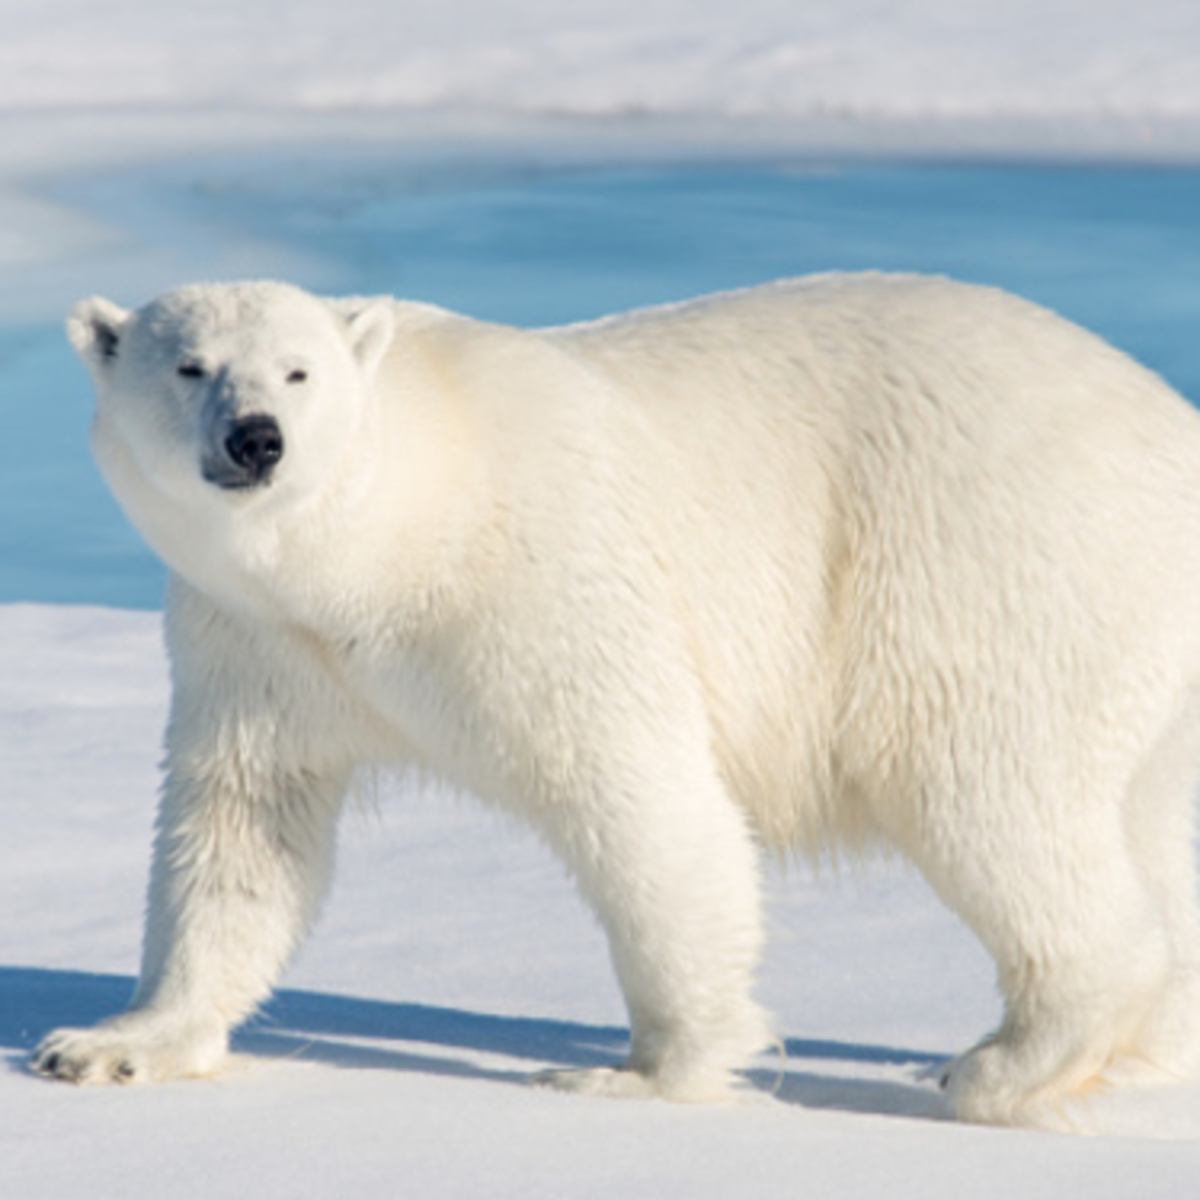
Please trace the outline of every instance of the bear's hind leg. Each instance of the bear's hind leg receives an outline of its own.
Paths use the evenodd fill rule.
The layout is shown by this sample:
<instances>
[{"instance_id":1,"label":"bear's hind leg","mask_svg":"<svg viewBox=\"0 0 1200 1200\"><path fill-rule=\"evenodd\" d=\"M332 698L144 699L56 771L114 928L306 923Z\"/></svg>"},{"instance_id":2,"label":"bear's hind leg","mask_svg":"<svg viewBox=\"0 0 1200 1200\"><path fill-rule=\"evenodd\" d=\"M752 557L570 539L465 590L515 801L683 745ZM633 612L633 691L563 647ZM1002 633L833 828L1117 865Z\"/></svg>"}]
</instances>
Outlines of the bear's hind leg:
<instances>
[{"instance_id":1,"label":"bear's hind leg","mask_svg":"<svg viewBox=\"0 0 1200 1200\"><path fill-rule=\"evenodd\" d=\"M957 806L952 838L934 838L914 855L944 899L969 923L995 957L1007 1011L998 1031L954 1063L947 1072L946 1089L953 1112L962 1120L995 1124L1057 1125L1062 1119L1061 1104L1103 1083L1114 1058L1120 1055L1160 994L1170 970L1170 945L1157 908L1131 858L1118 804L1082 807L1026 796L1023 803L1040 816L1038 825L1000 820L984 806Z\"/></svg>"},{"instance_id":2,"label":"bear's hind leg","mask_svg":"<svg viewBox=\"0 0 1200 1200\"><path fill-rule=\"evenodd\" d=\"M1131 1082L1151 1082L1192 1077L1200 1070L1200 907L1197 902L1194 805L1200 770L1200 695L1198 691L1143 761L1130 784L1124 812L1128 842L1137 867L1158 908L1170 942L1171 968L1167 983L1131 1042L1128 1053L1114 1065L1112 1077Z\"/></svg>"}]
</instances>

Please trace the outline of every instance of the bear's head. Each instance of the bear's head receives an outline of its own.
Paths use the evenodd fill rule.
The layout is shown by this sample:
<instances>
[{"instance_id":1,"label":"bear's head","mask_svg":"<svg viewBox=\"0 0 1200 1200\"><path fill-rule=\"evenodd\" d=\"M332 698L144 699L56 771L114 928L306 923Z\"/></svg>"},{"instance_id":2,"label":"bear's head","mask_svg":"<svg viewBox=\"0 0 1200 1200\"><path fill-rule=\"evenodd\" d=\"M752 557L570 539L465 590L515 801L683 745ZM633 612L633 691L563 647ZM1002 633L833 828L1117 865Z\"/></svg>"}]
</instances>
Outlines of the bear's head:
<instances>
[{"instance_id":1,"label":"bear's head","mask_svg":"<svg viewBox=\"0 0 1200 1200\"><path fill-rule=\"evenodd\" d=\"M67 321L69 339L89 366L98 394L92 444L102 472L131 519L168 562L180 568L181 540L210 536L234 522L243 527L286 513L298 516L337 479L354 469L354 455L363 453L376 373L395 334L392 301L328 301L282 283L199 284L171 291L132 312L98 297L78 303Z\"/></svg>"}]
</instances>

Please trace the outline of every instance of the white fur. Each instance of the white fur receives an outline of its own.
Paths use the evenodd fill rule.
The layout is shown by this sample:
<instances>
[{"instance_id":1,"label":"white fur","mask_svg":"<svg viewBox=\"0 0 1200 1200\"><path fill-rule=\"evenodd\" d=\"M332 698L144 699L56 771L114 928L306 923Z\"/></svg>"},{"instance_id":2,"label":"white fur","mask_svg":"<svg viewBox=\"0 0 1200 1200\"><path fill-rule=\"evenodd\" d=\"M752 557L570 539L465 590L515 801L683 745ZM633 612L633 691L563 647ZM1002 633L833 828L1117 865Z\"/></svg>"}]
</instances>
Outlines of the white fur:
<instances>
[{"instance_id":1,"label":"white fur","mask_svg":"<svg viewBox=\"0 0 1200 1200\"><path fill-rule=\"evenodd\" d=\"M632 1054L625 1068L554 1075L568 1089L702 1099L723 1095L734 1070L770 1039L750 988L762 940L757 845L813 855L883 839L908 855L994 954L1008 1007L1002 1027L948 1073L954 1111L979 1122L1050 1122L1058 1103L1108 1077L1192 1071L1200 1054L1200 957L1191 855L1191 800L1200 758L1200 419L1157 378L1075 326L1003 293L930 279L860 275L803 280L562 329L524 333L393 300L326 302L280 284L182 288L131 314L101 300L80 304L68 326L98 385L95 453L121 504L173 571L167 617L174 695L140 991L131 1012L93 1031L59 1031L37 1053L43 1072L77 1080L164 1078L216 1070L230 1030L266 996L322 901L346 781L358 765L414 762L527 817L561 856L604 924L632 1023ZM227 420L250 412L278 418L286 450L269 485L236 492L206 482L200 468Z\"/></svg>"}]
</instances>

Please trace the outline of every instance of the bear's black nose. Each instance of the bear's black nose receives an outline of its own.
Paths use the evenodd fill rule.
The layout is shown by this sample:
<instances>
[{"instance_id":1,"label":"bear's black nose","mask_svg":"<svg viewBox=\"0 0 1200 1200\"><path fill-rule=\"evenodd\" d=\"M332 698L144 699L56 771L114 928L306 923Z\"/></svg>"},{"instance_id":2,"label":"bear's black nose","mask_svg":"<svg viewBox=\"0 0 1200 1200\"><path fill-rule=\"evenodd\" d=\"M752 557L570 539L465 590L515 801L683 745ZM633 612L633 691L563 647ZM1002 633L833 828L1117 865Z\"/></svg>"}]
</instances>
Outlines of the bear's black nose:
<instances>
[{"instance_id":1,"label":"bear's black nose","mask_svg":"<svg viewBox=\"0 0 1200 1200\"><path fill-rule=\"evenodd\" d=\"M238 419L232 426L225 440L225 449L231 461L240 468L255 482L264 480L283 456L284 444L282 433L277 421L269 415L255 414Z\"/></svg>"}]
</instances>

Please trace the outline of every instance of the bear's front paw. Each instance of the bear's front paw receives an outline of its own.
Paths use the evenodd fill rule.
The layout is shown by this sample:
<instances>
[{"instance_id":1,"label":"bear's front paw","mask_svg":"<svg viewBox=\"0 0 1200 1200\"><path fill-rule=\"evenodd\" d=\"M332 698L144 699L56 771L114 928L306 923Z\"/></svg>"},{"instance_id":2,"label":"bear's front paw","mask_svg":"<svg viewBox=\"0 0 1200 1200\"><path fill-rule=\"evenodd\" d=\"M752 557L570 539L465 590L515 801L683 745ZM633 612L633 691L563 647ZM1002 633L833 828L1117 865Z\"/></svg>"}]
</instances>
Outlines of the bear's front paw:
<instances>
[{"instance_id":1,"label":"bear's front paw","mask_svg":"<svg viewBox=\"0 0 1200 1200\"><path fill-rule=\"evenodd\" d=\"M629 1068L603 1067L583 1069L554 1069L541 1072L531 1078L534 1085L572 1093L620 1098L649 1098L659 1095L654 1083L650 1077Z\"/></svg>"},{"instance_id":2,"label":"bear's front paw","mask_svg":"<svg viewBox=\"0 0 1200 1200\"><path fill-rule=\"evenodd\" d=\"M120 1018L92 1029L61 1029L48 1036L35 1051L31 1060L32 1070L46 1077L79 1084L156 1082L212 1074L225 1057L225 1037L180 1031L153 1021L129 1017Z\"/></svg>"},{"instance_id":3,"label":"bear's front paw","mask_svg":"<svg viewBox=\"0 0 1200 1200\"><path fill-rule=\"evenodd\" d=\"M656 1098L685 1103L723 1103L736 1097L736 1089L727 1071L694 1072L684 1076L677 1074L647 1073L629 1066L577 1069L551 1069L533 1076L531 1082L535 1085L573 1093L623 1099L643 1099Z\"/></svg>"}]
</instances>

